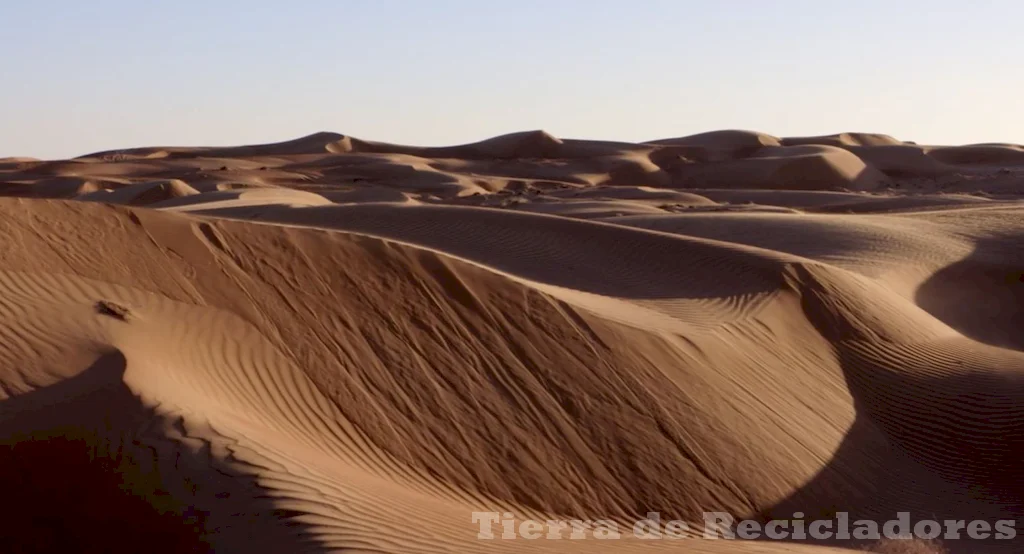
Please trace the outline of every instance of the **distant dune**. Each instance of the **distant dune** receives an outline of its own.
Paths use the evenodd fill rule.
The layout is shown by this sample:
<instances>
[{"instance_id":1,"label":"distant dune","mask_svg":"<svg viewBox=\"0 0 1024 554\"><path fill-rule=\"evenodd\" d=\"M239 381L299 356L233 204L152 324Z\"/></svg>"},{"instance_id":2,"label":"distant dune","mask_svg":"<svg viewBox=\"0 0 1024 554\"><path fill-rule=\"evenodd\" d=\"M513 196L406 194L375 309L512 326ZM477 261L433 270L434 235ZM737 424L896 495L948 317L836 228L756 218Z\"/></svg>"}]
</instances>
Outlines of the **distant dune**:
<instances>
[{"instance_id":1,"label":"distant dune","mask_svg":"<svg viewBox=\"0 0 1024 554\"><path fill-rule=\"evenodd\" d=\"M903 511L931 520L1012 520L1024 527L1024 195L1024 147L1017 145L926 146L869 133L787 138L749 131L727 130L639 143L575 140L530 130L454 147L402 146L324 132L281 143L232 147L150 147L101 152L67 160L0 159L0 476L11 514L0 536L8 552L551 552L838 553L868 546L869 541L807 541L659 540L479 539L473 512L511 513L518 520L610 520L627 529L650 512L698 525L707 511L756 520L834 516L884 521ZM1022 552L1021 540L943 540L954 554Z\"/></svg>"}]
</instances>

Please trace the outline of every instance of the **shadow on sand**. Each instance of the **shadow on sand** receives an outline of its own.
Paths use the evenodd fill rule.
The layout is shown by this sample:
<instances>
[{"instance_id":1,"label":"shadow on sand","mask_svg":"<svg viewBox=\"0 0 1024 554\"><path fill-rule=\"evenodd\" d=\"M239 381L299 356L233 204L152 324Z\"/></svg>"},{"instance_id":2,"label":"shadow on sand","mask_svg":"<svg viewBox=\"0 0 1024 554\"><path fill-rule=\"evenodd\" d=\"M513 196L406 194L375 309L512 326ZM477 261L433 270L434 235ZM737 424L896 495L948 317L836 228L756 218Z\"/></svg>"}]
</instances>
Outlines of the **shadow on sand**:
<instances>
[{"instance_id":1,"label":"shadow on sand","mask_svg":"<svg viewBox=\"0 0 1024 554\"><path fill-rule=\"evenodd\" d=\"M119 351L101 356L85 371L58 383L0 401L0 482L5 510L0 536L4 552L38 553L65 552L104 552L203 553L227 551L318 552L317 546L304 539L303 529L289 520L290 512L275 509L253 477L210 455L209 445L187 447L164 432L167 428L184 431L184 426L143 405L122 380L127 361Z\"/></svg>"},{"instance_id":2,"label":"shadow on sand","mask_svg":"<svg viewBox=\"0 0 1024 554\"><path fill-rule=\"evenodd\" d=\"M866 518L880 523L897 518L897 512L910 512L911 526L922 520L983 520L993 525L1000 520L1014 520L1019 538L999 540L971 540L962 528L960 541L939 537L951 554L1012 553L1024 551L1024 437L1024 283L1020 279L1024 263L1024 237L1001 238L981 243L973 255L940 271L920 287L916 299L919 306L971 339L1000 348L977 347L972 341L926 346L936 356L920 356L923 350L904 345L883 345L883 355L846 336L846 322L838 321L825 298L816 295L812 276L801 291L804 312L820 333L834 343L857 413L855 422L827 466L799 490L761 515L765 518L792 519L795 512L804 512L807 519L830 519L838 512L848 512L850 522ZM867 544L833 540L832 545L851 547ZM898 369L885 361L899 358Z\"/></svg>"}]
</instances>

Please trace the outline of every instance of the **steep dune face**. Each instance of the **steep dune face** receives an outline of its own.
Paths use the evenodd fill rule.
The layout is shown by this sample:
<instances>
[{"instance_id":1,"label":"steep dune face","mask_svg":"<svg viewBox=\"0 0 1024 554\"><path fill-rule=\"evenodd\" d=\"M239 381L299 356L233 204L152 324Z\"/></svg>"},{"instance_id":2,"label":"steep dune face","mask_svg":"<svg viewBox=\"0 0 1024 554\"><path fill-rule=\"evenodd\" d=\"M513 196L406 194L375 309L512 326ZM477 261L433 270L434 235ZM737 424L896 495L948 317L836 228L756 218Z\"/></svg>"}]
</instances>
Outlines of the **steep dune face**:
<instances>
[{"instance_id":1,"label":"steep dune face","mask_svg":"<svg viewBox=\"0 0 1024 554\"><path fill-rule=\"evenodd\" d=\"M187 431L178 441L208 441L209 454L241 466L257 480L284 486L292 472L328 472L314 480L344 488L355 472L395 502L438 504L453 513L486 503L542 513L637 519L637 506L657 506L668 515L698 520L705 505L740 514L757 509L751 502L770 503L800 482L792 457L777 441L759 435L769 411L736 399L693 345L603 319L500 274L432 252L350 235L233 223L210 223L151 212L125 212L90 204L48 204L31 213L73 223L82 217L106 222L99 231L123 247L133 263L113 263L103 244L85 237L40 232L39 223L22 206L10 205L5 218L8 234L25 238L24 251L8 254L5 290L18 299L13 310L35 310L24 324L11 312L8 344L25 345L38 332L37 345L51 345L54 360L19 377L34 383L62 364L58 349L72 336L96 350L117 350L127 362L121 381L142 403L181 420ZM736 481L726 470L743 448L765 468ZM304 490L261 485L295 505L310 507ZM68 414L54 413L55 422L18 423L42 433L71 422ZM158 429L135 448L170 440L179 433ZM328 508L326 527L360 525ZM356 490L334 498L363 505L370 493ZM272 293L287 285L282 280L306 283L287 298ZM468 529L468 520L448 518L449 534ZM22 272L26 264L54 271L46 278ZM117 432L138 433L129 420L115 417ZM140 283L164 292L163 296L119 284ZM193 497L189 504L208 512L219 508ZM217 534L214 545L235 545L230 534ZM833 443L841 437L842 425L830 427ZM48 331L37 331L35 319L49 320ZM713 432L724 425L734 429L727 437ZM828 455L827 443L814 447L821 458ZM200 271L204 277L191 283L185 276ZM8 358L8 365L22 367L21 358ZM636 474L636 463L655 464ZM693 399L694 384L706 391ZM281 451L300 460L279 459ZM284 468L264 470L271 461Z\"/></svg>"},{"instance_id":2,"label":"steep dune face","mask_svg":"<svg viewBox=\"0 0 1024 554\"><path fill-rule=\"evenodd\" d=\"M132 552L143 535L160 537L156 551L345 552L596 551L827 552L856 543L636 539L630 526L651 512L699 525L705 511L763 520L800 513L886 520L905 510L918 519L1021 519L1020 430L1024 379L1021 205L1017 199L905 192L1007 186L1017 167L946 155L876 134L788 139L748 132L723 132L642 144L572 141L532 131L455 147L402 147L325 133L281 143L248 147L133 149L68 161L0 166L7 197L0 202L0 467L0 485L28 506L7 544L38 553L118 533L117 547ZM479 540L473 511L510 513L519 519L609 519L624 526L622 540ZM961 173L962 182L928 182L927 172L895 178L858 152L908 148ZM1017 552L1017 541L950 541L952 552ZM54 513L62 531L37 514Z\"/></svg>"}]
</instances>

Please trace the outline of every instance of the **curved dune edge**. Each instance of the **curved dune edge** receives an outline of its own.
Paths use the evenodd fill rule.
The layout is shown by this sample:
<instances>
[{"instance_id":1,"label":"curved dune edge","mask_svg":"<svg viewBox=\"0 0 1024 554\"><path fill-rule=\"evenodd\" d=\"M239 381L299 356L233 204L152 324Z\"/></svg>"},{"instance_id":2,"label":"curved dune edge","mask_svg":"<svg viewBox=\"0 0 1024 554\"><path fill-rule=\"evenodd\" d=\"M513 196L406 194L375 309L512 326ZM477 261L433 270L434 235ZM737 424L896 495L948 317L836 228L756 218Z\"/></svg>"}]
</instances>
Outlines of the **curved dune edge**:
<instances>
[{"instance_id":1,"label":"curved dune edge","mask_svg":"<svg viewBox=\"0 0 1024 554\"><path fill-rule=\"evenodd\" d=\"M645 336L645 332L606 322L495 275L427 252L345 235L228 223L213 224L150 212L125 212L88 204L50 204L33 209L68 221L89 216L103 221L136 262L131 266L108 263L95 242L67 236L37 235L30 251L12 252L1 284L9 299L3 333L8 345L32 344L43 356L9 355L6 366L24 368L5 380L23 385L11 399L29 398L26 408L5 411L7 427L56 427L73 424L57 412L38 422L23 415L32 411L31 397L66 382L88 381L125 390L123 403L137 402L174 425L110 430L90 429L100 445L112 450L132 450L122 434L130 434L136 447L157 441L162 451L200 447L213 461L248 476L310 527L314 537L354 525L371 540L380 521L354 520L339 507L374 499L380 519L390 514L382 499L415 510L407 516L429 529L429 535L410 542L410 548L458 544L465 539L465 512L470 506L518 506L529 513L596 513L628 518L633 494L685 496L722 493L713 481L653 483L648 491L622 489L613 460L592 451L604 442L577 422L597 407L581 404L566 413L565 403L535 396L538 421L506 422L529 444L558 456L604 485L565 505L568 496L537 497L537 491L577 480L533 465L533 475L511 490L505 471L522 472L502 459L501 414L565 377L539 374L541 362L573 356L615 355L599 338L610 331ZM236 253L249 248L265 249L272 236L349 250L336 277L362 276L351 292L354 304L336 312L352 319L327 329L321 312L318 325L308 327L278 311L299 308L262 304L260 291L272 275L246 268ZM442 319L426 325L432 334L405 327L406 347L359 324L367 310L390 309L395 292L375 290L388 281L412 289L402 296L432 303ZM401 388L411 394L426 384L448 402L418 407L411 397L390 398L391 409L366 392L394 386L404 359L420 360L402 371ZM120 374L65 362L107 351L124 360ZM332 355L340 359L364 356L363 362L336 373L323 373L308 361ZM191 284L165 265L174 251L182 268L207 267L205 278ZM34 228L21 203L4 219L14 232ZM635 388L647 379L679 379L633 361L631 365L649 376L623 382ZM579 345L559 345L552 329L537 328L540 321L557 322ZM454 427L459 433L435 438L421 436L424 419L441 418L426 428ZM218 500L191 495L188 501L214 517L219 515ZM675 341L653 335L645 339L672 356L682 356ZM579 393L566 392L579 403L605 386L589 377ZM384 275L351 270L361 257L371 273L387 268L380 256L403 262ZM794 486L768 480L757 487L769 499ZM210 540L233 547L252 539L221 532ZM490 350L497 360L460 364L459 357ZM640 433L662 443L638 419L624 438ZM469 434L482 453L457 449ZM163 291L163 295L119 284L128 280ZM463 335L466 346L456 348L439 337ZM679 472L693 472L692 462L676 454ZM559 422L561 435L542 433L543 423ZM334 348L307 351L309 344L331 339ZM480 422L479 404L490 405L496 413ZM501 351L519 344L532 344L536 352ZM438 380L462 370L460 386ZM625 377L607 358L604 374ZM676 409L662 401L655 406L668 417ZM392 418L401 405L414 410L406 417ZM762 446L786 458L778 446L760 439ZM431 313L409 306L409 319ZM736 496L733 510L745 508L746 497ZM175 473L163 478L173 495ZM33 272L17 270L24 261L36 266ZM419 279L410 279L407 270L418 266ZM75 252L69 267L60 252ZM215 276L231 285L212 287ZM578 445L564 453L566 438ZM523 333L513 341L501 333ZM533 314L518 323L516 313ZM507 382L497 389L491 379ZM28 384L54 383L40 389ZM348 328L349 341L338 334ZM273 256L251 257L268 262Z\"/></svg>"},{"instance_id":2,"label":"curved dune edge","mask_svg":"<svg viewBox=\"0 0 1024 554\"><path fill-rule=\"evenodd\" d=\"M169 549L200 551L593 551L609 544L592 541L479 541L472 511L511 511L521 518L639 520L649 511L695 523L709 510L757 519L848 511L852 518L889 519L902 510L931 519L1020 519L1019 409L1024 390L1024 250L1020 201L997 194L858 192L846 185L808 186L802 168L840 168L848 159L893 178L857 151L917 148L923 158L958 167L997 189L1014 176L1013 145L981 145L979 152L953 156L879 135L852 134L794 139L731 131L644 144L575 141L531 131L470 145L426 149L371 143L332 133L239 149L142 149L104 153L64 162L21 161L0 171L7 195L37 198L0 198L0 260L0 462L6 490L37 511L51 495L69 521L64 549L131 526L125 541L154 535ZM744 552L828 552L839 543L624 540L613 543L615 551ZM678 176L724 175L755 163L736 186L678 187ZM1005 541L951 542L951 552L1015 552ZM43 530L0 536L15 549L39 548ZM793 162L797 173L761 170ZM95 498L102 511L80 505L75 498ZM28 515L16 527L35 529Z\"/></svg>"}]
</instances>

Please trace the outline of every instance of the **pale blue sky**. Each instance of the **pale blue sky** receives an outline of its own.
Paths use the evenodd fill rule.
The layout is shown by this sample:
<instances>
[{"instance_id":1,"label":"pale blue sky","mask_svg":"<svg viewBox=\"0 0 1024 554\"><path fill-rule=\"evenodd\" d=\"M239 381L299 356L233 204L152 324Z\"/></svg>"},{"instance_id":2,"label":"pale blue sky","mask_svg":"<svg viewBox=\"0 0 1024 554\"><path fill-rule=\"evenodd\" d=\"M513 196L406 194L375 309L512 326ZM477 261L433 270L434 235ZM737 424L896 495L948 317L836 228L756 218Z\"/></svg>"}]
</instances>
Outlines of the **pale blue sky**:
<instances>
[{"instance_id":1,"label":"pale blue sky","mask_svg":"<svg viewBox=\"0 0 1024 554\"><path fill-rule=\"evenodd\" d=\"M432 145L466 142L512 131L542 128L560 137L643 140L728 128L755 129L780 136L855 131L881 132L922 143L1024 142L1024 66L1019 55L1024 1L721 1L644 0L392 1L383 0L265 1L58 1L0 0L0 156L67 157L99 150L146 145L226 145L285 140L325 129L373 140Z\"/></svg>"}]
</instances>

